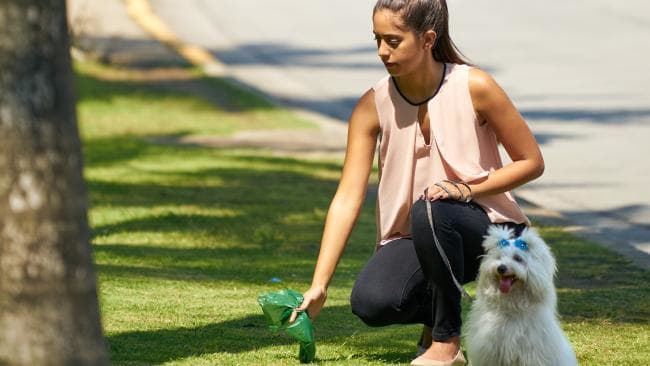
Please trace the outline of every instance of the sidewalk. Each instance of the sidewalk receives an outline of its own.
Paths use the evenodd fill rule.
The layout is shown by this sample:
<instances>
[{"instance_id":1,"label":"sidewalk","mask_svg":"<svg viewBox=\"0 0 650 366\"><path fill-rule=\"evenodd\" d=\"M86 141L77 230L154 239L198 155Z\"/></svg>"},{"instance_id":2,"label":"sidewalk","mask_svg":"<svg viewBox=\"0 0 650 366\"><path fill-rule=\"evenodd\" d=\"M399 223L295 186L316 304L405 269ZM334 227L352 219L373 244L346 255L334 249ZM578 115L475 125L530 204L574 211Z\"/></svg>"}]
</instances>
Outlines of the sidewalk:
<instances>
[{"instance_id":1,"label":"sidewalk","mask_svg":"<svg viewBox=\"0 0 650 366\"><path fill-rule=\"evenodd\" d=\"M110 0L99 2L88 0L67 0L70 23L77 37L77 46L105 62L125 67L139 69L143 71L165 68L181 68L190 66L189 62L142 30L128 15L124 1ZM346 126L331 118L314 113L292 108L294 112L318 125L319 130L306 132L286 131L255 131L240 133L227 137L191 138L180 143L220 147L264 147L281 154L295 155L299 152L302 156L315 154L319 156L324 154L341 158L345 150L346 137ZM626 240L631 241L644 233L630 232L624 230L614 231L616 236L608 235L606 231L591 233L573 225L569 220L558 213L542 208L518 196L526 213L535 221L553 225L561 225L581 236L589 238L627 257L642 268L650 269L650 256L625 244ZM183 83L175 83L175 86L218 102L218 94L213 89L197 80L188 79ZM252 89L234 80L230 80L245 88ZM273 102L282 104L268 96L264 96Z\"/></svg>"}]
</instances>

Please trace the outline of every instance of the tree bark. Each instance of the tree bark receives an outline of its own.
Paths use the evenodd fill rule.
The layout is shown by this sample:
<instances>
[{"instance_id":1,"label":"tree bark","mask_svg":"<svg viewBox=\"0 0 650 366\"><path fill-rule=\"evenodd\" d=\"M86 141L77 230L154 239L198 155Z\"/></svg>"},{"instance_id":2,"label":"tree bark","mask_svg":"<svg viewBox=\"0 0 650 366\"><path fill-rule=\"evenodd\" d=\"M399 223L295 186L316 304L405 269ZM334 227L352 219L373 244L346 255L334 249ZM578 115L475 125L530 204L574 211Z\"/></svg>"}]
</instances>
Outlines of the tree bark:
<instances>
[{"instance_id":1,"label":"tree bark","mask_svg":"<svg viewBox=\"0 0 650 366\"><path fill-rule=\"evenodd\" d=\"M82 159L76 119L65 4L65 0L1 0L0 5L0 365L107 365L106 347L101 330L95 272L93 268L87 217L87 200L82 174Z\"/></svg>"}]
</instances>

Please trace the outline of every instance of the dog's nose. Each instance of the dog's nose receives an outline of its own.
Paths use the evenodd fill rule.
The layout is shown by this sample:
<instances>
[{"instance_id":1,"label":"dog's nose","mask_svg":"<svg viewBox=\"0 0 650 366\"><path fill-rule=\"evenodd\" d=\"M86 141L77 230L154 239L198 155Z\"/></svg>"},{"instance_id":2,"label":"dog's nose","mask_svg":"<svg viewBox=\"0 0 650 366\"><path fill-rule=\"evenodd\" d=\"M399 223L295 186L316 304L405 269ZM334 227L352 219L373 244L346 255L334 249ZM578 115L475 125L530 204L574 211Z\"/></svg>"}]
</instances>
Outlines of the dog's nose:
<instances>
[{"instance_id":1,"label":"dog's nose","mask_svg":"<svg viewBox=\"0 0 650 366\"><path fill-rule=\"evenodd\" d=\"M502 264L497 267L497 269L498 273L502 275L507 272L507 267L504 265Z\"/></svg>"}]
</instances>

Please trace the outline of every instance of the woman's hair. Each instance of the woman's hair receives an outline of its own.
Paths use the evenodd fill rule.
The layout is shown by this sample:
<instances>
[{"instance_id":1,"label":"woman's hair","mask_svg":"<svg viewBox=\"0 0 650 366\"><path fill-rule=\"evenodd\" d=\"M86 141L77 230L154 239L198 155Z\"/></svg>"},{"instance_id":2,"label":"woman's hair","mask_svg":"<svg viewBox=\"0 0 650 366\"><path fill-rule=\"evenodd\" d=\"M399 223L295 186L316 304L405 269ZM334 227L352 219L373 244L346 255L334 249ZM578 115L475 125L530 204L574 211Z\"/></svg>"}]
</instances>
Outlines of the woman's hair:
<instances>
[{"instance_id":1,"label":"woman's hair","mask_svg":"<svg viewBox=\"0 0 650 366\"><path fill-rule=\"evenodd\" d=\"M429 30L433 30L437 35L434 47L432 49L432 54L434 59L439 62L446 62L460 64L470 64L458 49L451 39L449 34L448 11L446 0L378 0L375 5L373 11L373 16L377 11L385 9L400 14L405 25L417 34L420 35Z\"/></svg>"}]
</instances>

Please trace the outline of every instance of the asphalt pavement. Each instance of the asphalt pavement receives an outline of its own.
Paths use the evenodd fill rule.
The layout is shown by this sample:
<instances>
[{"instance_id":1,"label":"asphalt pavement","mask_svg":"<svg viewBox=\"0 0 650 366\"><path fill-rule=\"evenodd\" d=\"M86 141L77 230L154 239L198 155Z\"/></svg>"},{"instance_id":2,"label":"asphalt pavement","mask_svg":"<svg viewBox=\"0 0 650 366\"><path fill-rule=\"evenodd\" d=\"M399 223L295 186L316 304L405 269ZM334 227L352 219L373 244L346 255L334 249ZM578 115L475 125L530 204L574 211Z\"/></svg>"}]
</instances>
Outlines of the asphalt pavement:
<instances>
[{"instance_id":1,"label":"asphalt pavement","mask_svg":"<svg viewBox=\"0 0 650 366\"><path fill-rule=\"evenodd\" d=\"M650 87L650 74L643 65L650 55L650 4L639 0L622 2L576 0L572 2L525 2L506 0L498 2L449 0L451 35L458 46L474 63L491 73L507 92L528 122L542 147L547 167L543 177L516 190L517 196L558 215L573 230L627 256L643 267L650 268L650 190L646 189L650 183ZM289 106L333 118L344 124L358 97L386 72L377 59L370 18L373 0L310 2L295 0L223 0L218 2L206 0L149 0L154 13L183 41L207 49L227 67L228 73L241 82ZM115 37L136 46L145 44L135 35L118 29L132 30L130 26L118 25ZM122 1L100 2L119 7ZM110 17L102 17L102 22L115 25ZM94 1L92 7L107 7Z\"/></svg>"}]
</instances>

